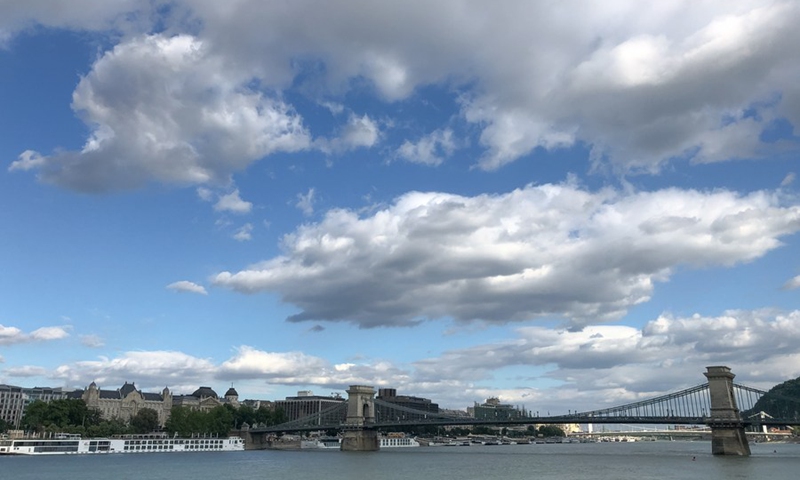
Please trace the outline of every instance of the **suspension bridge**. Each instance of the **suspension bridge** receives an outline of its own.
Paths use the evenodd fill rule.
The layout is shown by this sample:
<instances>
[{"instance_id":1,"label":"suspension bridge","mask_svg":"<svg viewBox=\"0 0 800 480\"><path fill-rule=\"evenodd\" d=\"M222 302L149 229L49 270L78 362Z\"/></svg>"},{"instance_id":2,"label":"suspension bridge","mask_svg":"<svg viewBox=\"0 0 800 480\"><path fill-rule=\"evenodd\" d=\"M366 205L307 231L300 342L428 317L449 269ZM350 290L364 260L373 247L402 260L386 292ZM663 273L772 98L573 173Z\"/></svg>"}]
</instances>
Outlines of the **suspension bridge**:
<instances>
[{"instance_id":1,"label":"suspension bridge","mask_svg":"<svg viewBox=\"0 0 800 480\"><path fill-rule=\"evenodd\" d=\"M749 455L750 451L745 432L745 427L766 428L772 426L800 425L800 399L787 399L797 404L796 408L786 410L779 416L771 416L755 411L757 402L767 393L758 389L734 383L734 375L727 366L712 366L704 373L708 381L703 384L657 397L614 407L554 416L523 416L501 419L482 419L416 410L374 398L375 390L370 386L356 385L349 387L347 401L311 415L274 426L249 429L248 434L255 440L274 434L327 430L342 431L342 450L378 450L378 431L383 429L424 426L495 426L541 424L598 424L703 425L711 428L712 436L712 453L724 455Z\"/></svg>"}]
</instances>

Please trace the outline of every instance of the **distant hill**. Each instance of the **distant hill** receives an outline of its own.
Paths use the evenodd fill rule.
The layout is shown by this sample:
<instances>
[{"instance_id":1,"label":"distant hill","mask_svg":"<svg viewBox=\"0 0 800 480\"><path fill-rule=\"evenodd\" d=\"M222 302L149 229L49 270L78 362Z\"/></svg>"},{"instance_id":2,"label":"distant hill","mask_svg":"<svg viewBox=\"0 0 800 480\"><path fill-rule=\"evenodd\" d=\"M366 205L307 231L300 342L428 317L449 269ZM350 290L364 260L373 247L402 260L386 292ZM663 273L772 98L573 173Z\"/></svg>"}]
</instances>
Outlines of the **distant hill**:
<instances>
[{"instance_id":1,"label":"distant hill","mask_svg":"<svg viewBox=\"0 0 800 480\"><path fill-rule=\"evenodd\" d=\"M775 418L796 418L800 417L800 376L796 379L787 381L772 388L757 402L752 409L747 412L743 412L743 416L748 416L758 412L763 411Z\"/></svg>"}]
</instances>

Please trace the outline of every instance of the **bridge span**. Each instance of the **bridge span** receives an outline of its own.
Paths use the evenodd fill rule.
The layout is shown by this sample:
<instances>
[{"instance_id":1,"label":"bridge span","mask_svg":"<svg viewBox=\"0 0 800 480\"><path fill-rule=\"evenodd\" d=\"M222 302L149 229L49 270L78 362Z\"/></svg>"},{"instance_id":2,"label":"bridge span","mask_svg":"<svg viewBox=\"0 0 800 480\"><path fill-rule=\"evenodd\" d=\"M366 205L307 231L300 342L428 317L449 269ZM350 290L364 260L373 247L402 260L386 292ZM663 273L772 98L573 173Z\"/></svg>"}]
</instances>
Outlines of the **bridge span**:
<instances>
[{"instance_id":1,"label":"bridge span","mask_svg":"<svg viewBox=\"0 0 800 480\"><path fill-rule=\"evenodd\" d=\"M757 401L767 392L733 383L734 374L726 366L709 366L704 374L707 379L706 383L658 397L609 408L552 416L529 416L505 419L481 419L420 411L376 399L374 387L354 385L347 390L348 401L310 416L277 425L249 430L248 435L255 437L294 432L337 430L343 433L342 449L362 451L379 449L378 431L391 428L422 426L497 426L543 424L584 424L588 426L610 424L675 426L680 425L702 425L710 428L713 453L719 455L750 455L745 427L758 427L765 431L770 426L800 425L800 399L794 415L789 418L776 418L752 413Z\"/></svg>"}]
</instances>

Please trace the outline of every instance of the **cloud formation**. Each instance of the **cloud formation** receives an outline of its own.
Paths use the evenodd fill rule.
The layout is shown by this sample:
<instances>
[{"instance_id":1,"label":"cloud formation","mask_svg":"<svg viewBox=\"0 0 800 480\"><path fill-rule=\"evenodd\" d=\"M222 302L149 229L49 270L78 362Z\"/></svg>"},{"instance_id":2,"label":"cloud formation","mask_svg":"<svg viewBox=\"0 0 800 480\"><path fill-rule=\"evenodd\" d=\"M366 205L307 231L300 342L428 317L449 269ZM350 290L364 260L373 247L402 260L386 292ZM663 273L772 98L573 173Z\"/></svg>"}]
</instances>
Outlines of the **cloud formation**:
<instances>
[{"instance_id":1,"label":"cloud formation","mask_svg":"<svg viewBox=\"0 0 800 480\"><path fill-rule=\"evenodd\" d=\"M800 311L732 310L716 316L693 315L680 318L666 313L649 322L642 329L620 325L593 325L577 331L539 326L519 327L514 338L455 350L405 366L379 359L365 359L358 362L336 363L300 352L269 352L245 345L238 347L232 357L220 362L172 351L148 351L126 352L117 357L65 364L49 372L37 366L8 367L3 373L11 377L48 376L79 388L95 380L101 385L116 386L135 377L140 388L160 390L165 385L176 391L187 392L214 379L221 383L258 381L273 386L296 386L343 390L354 384L394 387L405 393L429 397L448 408L461 408L491 396L500 396L504 401L557 414L572 410L586 410L630 402L702 383L706 365L726 364L734 367L738 383L764 389L800 374L800 357L795 348L800 339ZM536 373L516 378L516 387L493 388L497 375L505 369L521 367Z\"/></svg>"},{"instance_id":2,"label":"cloud formation","mask_svg":"<svg viewBox=\"0 0 800 480\"><path fill-rule=\"evenodd\" d=\"M195 293L205 295L207 295L207 291L203 286L190 281L183 280L181 281L174 282L166 286L167 289L172 290L179 292Z\"/></svg>"},{"instance_id":3,"label":"cloud formation","mask_svg":"<svg viewBox=\"0 0 800 480\"><path fill-rule=\"evenodd\" d=\"M780 237L800 230L800 206L781 206L777 196L764 191L743 196L727 191L704 192L670 189L653 192L627 193L607 189L593 193L570 183L526 187L506 194L469 197L433 192L412 192L368 216L341 209L329 211L319 223L303 225L283 239L284 254L236 272L220 272L212 283L246 293L272 291L301 309L289 321L348 321L363 327L412 325L426 319L451 318L461 321L509 322L556 316L577 327L620 318L631 306L648 301L657 282L666 281L677 266L703 267L728 266L752 260L780 246Z\"/></svg>"},{"instance_id":4,"label":"cloud formation","mask_svg":"<svg viewBox=\"0 0 800 480\"><path fill-rule=\"evenodd\" d=\"M150 181L183 184L225 183L232 173L243 169L256 160L276 151L292 152L307 148L311 140L299 116L284 102L247 87L251 77L211 52L203 41L190 35L149 35L130 39L118 45L95 62L90 73L82 78L73 95L73 109L92 127L92 133L81 151L66 151L47 156L28 151L10 166L10 170L35 169L42 180L82 191L95 192L138 187ZM243 205L240 201L235 207L241 209Z\"/></svg>"},{"instance_id":5,"label":"cloud formation","mask_svg":"<svg viewBox=\"0 0 800 480\"><path fill-rule=\"evenodd\" d=\"M70 327L64 326L59 326L41 327L27 334L17 327L5 326L0 323L0 345L8 345L29 343L50 341L63 339L69 336L69 331Z\"/></svg>"},{"instance_id":6,"label":"cloud formation","mask_svg":"<svg viewBox=\"0 0 800 480\"><path fill-rule=\"evenodd\" d=\"M82 150L48 154L27 150L12 165L11 170L35 169L43 180L84 191L102 191L137 187L150 181L195 185L223 180L269 154L319 148L330 153L375 146L382 134L371 114L350 115L335 139L313 141L300 116L281 94L294 88L314 97L317 105L334 105L348 93L371 91L386 105L396 105L430 84L446 89L460 105L460 114L485 150L477 165L491 171L541 148L551 150L582 144L589 146L596 166L608 165L618 172L656 172L674 158L703 163L764 156L799 149L795 143L765 141L761 135L779 121L800 126L799 43L800 4L791 0L757 3L722 0L700 3L670 1L603 3L564 1L557 5L507 1L503 7L461 0L364 3L354 0L325 4L296 1L287 6L250 0L223 3L207 0L170 2L173 15L163 19L171 31L185 31L187 17L197 22L192 34L150 34L149 5L131 1L114 3L80 0L86 8L49 8L41 1L0 11L0 29L7 37L32 23L78 29L119 29L130 32L124 41L102 56L74 90L73 107L93 131ZM440 163L451 147L444 128L420 139L404 139L393 147L403 159L431 165Z\"/></svg>"}]
</instances>

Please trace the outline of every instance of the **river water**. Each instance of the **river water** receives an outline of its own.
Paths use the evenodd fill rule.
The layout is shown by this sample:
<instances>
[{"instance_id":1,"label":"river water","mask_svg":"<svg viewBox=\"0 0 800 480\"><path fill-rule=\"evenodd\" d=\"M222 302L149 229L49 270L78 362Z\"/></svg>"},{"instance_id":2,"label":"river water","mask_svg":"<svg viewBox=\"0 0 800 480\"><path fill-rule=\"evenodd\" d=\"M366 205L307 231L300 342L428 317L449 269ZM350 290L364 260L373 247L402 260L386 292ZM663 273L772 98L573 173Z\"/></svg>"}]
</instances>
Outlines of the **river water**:
<instances>
[{"instance_id":1,"label":"river water","mask_svg":"<svg viewBox=\"0 0 800 480\"><path fill-rule=\"evenodd\" d=\"M32 457L0 457L0 479L19 480L78 478L85 480L271 479L358 480L438 480L502 479L506 480L587 479L693 479L714 480L795 478L800 470L800 444L751 444L752 457L722 457L710 455L711 442L663 442L510 445L387 449L377 452L344 452L329 450L219 452L200 453Z\"/></svg>"}]
</instances>

